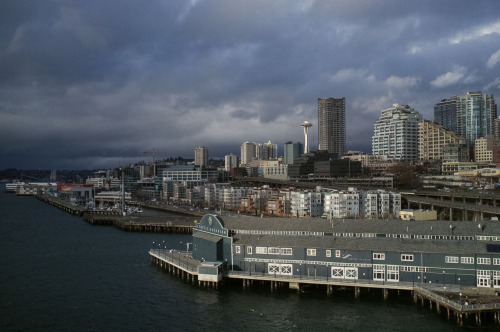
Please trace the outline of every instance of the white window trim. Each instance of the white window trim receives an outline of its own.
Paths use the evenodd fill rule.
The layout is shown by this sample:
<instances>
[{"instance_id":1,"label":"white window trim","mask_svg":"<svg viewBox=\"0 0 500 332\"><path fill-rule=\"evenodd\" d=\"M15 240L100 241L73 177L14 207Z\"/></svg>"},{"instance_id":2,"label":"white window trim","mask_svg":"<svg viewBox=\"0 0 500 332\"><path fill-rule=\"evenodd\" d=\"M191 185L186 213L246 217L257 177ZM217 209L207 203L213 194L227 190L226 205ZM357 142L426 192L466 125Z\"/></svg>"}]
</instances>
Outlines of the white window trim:
<instances>
[{"instance_id":1,"label":"white window trim","mask_svg":"<svg viewBox=\"0 0 500 332\"><path fill-rule=\"evenodd\" d=\"M307 256L316 256L316 249L307 249Z\"/></svg>"},{"instance_id":2,"label":"white window trim","mask_svg":"<svg viewBox=\"0 0 500 332\"><path fill-rule=\"evenodd\" d=\"M247 246L247 254L252 254L252 246Z\"/></svg>"},{"instance_id":3,"label":"white window trim","mask_svg":"<svg viewBox=\"0 0 500 332\"><path fill-rule=\"evenodd\" d=\"M373 260L385 260L385 253L373 253Z\"/></svg>"},{"instance_id":4,"label":"white window trim","mask_svg":"<svg viewBox=\"0 0 500 332\"><path fill-rule=\"evenodd\" d=\"M278 247L268 247L268 254L273 255L279 255L280 253L280 248Z\"/></svg>"},{"instance_id":5,"label":"white window trim","mask_svg":"<svg viewBox=\"0 0 500 332\"><path fill-rule=\"evenodd\" d=\"M255 253L258 254L267 254L267 247L256 247Z\"/></svg>"},{"instance_id":6,"label":"white window trim","mask_svg":"<svg viewBox=\"0 0 500 332\"><path fill-rule=\"evenodd\" d=\"M459 263L459 257L457 256L445 256L445 263L450 263L454 264Z\"/></svg>"},{"instance_id":7,"label":"white window trim","mask_svg":"<svg viewBox=\"0 0 500 332\"><path fill-rule=\"evenodd\" d=\"M478 257L477 260L477 264L480 265L491 265L491 259L489 258L483 258Z\"/></svg>"},{"instance_id":8,"label":"white window trim","mask_svg":"<svg viewBox=\"0 0 500 332\"><path fill-rule=\"evenodd\" d=\"M326 250L326 257L331 257L331 250Z\"/></svg>"},{"instance_id":9,"label":"white window trim","mask_svg":"<svg viewBox=\"0 0 500 332\"><path fill-rule=\"evenodd\" d=\"M474 257L461 257L461 264L474 264Z\"/></svg>"},{"instance_id":10,"label":"white window trim","mask_svg":"<svg viewBox=\"0 0 500 332\"><path fill-rule=\"evenodd\" d=\"M238 246L235 246L235 252L236 254L240 254L241 252L241 248L238 244Z\"/></svg>"},{"instance_id":11,"label":"white window trim","mask_svg":"<svg viewBox=\"0 0 500 332\"><path fill-rule=\"evenodd\" d=\"M401 254L401 261L408 262L413 262L414 260L414 255L412 254Z\"/></svg>"}]
</instances>

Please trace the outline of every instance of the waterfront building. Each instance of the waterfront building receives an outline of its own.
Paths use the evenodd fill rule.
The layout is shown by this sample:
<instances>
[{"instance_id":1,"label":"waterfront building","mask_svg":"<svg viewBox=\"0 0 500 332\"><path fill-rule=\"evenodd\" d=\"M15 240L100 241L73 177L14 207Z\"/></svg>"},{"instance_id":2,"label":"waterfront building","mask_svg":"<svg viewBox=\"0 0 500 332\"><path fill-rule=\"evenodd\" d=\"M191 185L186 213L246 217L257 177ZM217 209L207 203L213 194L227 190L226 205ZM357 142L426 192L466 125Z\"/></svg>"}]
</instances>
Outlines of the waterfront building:
<instances>
[{"instance_id":1,"label":"waterfront building","mask_svg":"<svg viewBox=\"0 0 500 332\"><path fill-rule=\"evenodd\" d=\"M290 201L291 215L298 218L315 217L323 215L322 193L317 191L310 191L306 190L304 191L292 191L290 197Z\"/></svg>"},{"instance_id":2,"label":"waterfront building","mask_svg":"<svg viewBox=\"0 0 500 332\"><path fill-rule=\"evenodd\" d=\"M450 130L445 129L444 127L432 121L424 120L418 123L418 160L442 160L444 153L443 151L446 146L450 144L457 144L465 140L461 136Z\"/></svg>"},{"instance_id":3,"label":"waterfront building","mask_svg":"<svg viewBox=\"0 0 500 332\"><path fill-rule=\"evenodd\" d=\"M372 138L372 153L375 155L385 155L391 159L405 161L412 161L418 159L418 123L422 120L422 116L416 111L408 105L393 104L393 107L382 111L381 117L376 122L374 126L374 134Z\"/></svg>"},{"instance_id":4,"label":"waterfront building","mask_svg":"<svg viewBox=\"0 0 500 332\"><path fill-rule=\"evenodd\" d=\"M453 131L467 139L470 144L474 144L476 139L495 133L495 120L497 117L497 107L493 94L484 94L481 92L469 92L465 95L451 97L449 100L443 100L435 106L434 113L436 123L442 124L446 128ZM456 131L454 123L456 120Z\"/></svg>"},{"instance_id":5,"label":"waterfront building","mask_svg":"<svg viewBox=\"0 0 500 332\"><path fill-rule=\"evenodd\" d=\"M368 219L388 219L397 218L401 209L401 194L393 192L386 192L383 190L378 190L374 191L362 191L360 194L360 217Z\"/></svg>"},{"instance_id":6,"label":"waterfront building","mask_svg":"<svg viewBox=\"0 0 500 332\"><path fill-rule=\"evenodd\" d=\"M318 150L325 150L332 154L336 154L339 156L343 156L345 152L346 140L345 104L345 97L340 98L326 98L324 99L318 98Z\"/></svg>"},{"instance_id":7,"label":"waterfront building","mask_svg":"<svg viewBox=\"0 0 500 332\"><path fill-rule=\"evenodd\" d=\"M223 189L231 187L228 183L209 183L205 185L204 202L205 206L210 207L208 208L222 207L224 202Z\"/></svg>"},{"instance_id":8,"label":"waterfront building","mask_svg":"<svg viewBox=\"0 0 500 332\"><path fill-rule=\"evenodd\" d=\"M111 204L120 203L123 196L123 193L120 191L104 191L97 193L95 196L95 201L98 202L102 206L106 205L105 204L109 205ZM127 202L131 201L131 193L129 192L125 192L124 195L125 202Z\"/></svg>"},{"instance_id":9,"label":"waterfront building","mask_svg":"<svg viewBox=\"0 0 500 332\"><path fill-rule=\"evenodd\" d=\"M242 212L252 214L263 214L266 209L267 200L278 192L272 189L267 186L256 188L252 188L251 192L250 192L244 197L240 199L239 211Z\"/></svg>"},{"instance_id":10,"label":"waterfront building","mask_svg":"<svg viewBox=\"0 0 500 332\"><path fill-rule=\"evenodd\" d=\"M500 224L496 221L483 221L479 224L468 221L455 221L451 224L438 221L417 221L408 222L385 220L351 220L311 218L305 222L301 219L261 218L242 216L237 217L205 215L193 229L193 259L201 261L221 262L230 271L279 277L296 278L307 277L325 281L346 281L366 283L420 285L446 287L450 285L500 288Z\"/></svg>"},{"instance_id":11,"label":"waterfront building","mask_svg":"<svg viewBox=\"0 0 500 332\"><path fill-rule=\"evenodd\" d=\"M334 191L325 193L323 198L324 202L324 209L323 216L330 219L335 218L355 218L359 217L360 213L360 193L351 189L347 191Z\"/></svg>"},{"instance_id":12,"label":"waterfront building","mask_svg":"<svg viewBox=\"0 0 500 332\"><path fill-rule=\"evenodd\" d=\"M291 210L291 193L294 191L291 189L283 189L279 192L267 200L266 209L266 215L278 217L283 217L288 218L292 217Z\"/></svg>"},{"instance_id":13,"label":"waterfront building","mask_svg":"<svg viewBox=\"0 0 500 332\"><path fill-rule=\"evenodd\" d=\"M488 136L476 139L475 142L475 162L493 162L493 153L494 147L500 146L500 139L494 137L494 135L488 135Z\"/></svg>"},{"instance_id":14,"label":"waterfront building","mask_svg":"<svg viewBox=\"0 0 500 332\"><path fill-rule=\"evenodd\" d=\"M209 161L209 152L208 148L204 146L200 146L200 147L195 148L195 156L194 165L198 166L207 167L208 167Z\"/></svg>"},{"instance_id":15,"label":"waterfront building","mask_svg":"<svg viewBox=\"0 0 500 332\"><path fill-rule=\"evenodd\" d=\"M293 143L290 141L284 144L284 164L292 164L294 163L294 159L300 157L302 154L304 147L303 149L303 144L299 142L295 143Z\"/></svg>"},{"instance_id":16,"label":"waterfront building","mask_svg":"<svg viewBox=\"0 0 500 332\"><path fill-rule=\"evenodd\" d=\"M240 202L245 196L253 191L253 188L249 187L226 187L222 189L223 193L223 203L224 201L223 208L228 209L235 211L239 209Z\"/></svg>"}]
</instances>

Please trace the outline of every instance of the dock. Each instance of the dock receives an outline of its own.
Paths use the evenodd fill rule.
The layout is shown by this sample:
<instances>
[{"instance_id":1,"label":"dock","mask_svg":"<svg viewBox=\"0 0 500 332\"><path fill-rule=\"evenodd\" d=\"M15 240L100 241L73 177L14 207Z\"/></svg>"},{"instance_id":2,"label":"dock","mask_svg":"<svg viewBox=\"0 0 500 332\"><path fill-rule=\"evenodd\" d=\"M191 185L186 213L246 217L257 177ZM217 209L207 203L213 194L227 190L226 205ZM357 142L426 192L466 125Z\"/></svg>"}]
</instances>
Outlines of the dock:
<instances>
[{"instance_id":1,"label":"dock","mask_svg":"<svg viewBox=\"0 0 500 332\"><path fill-rule=\"evenodd\" d=\"M194 222L196 217L188 213L179 212L176 216L156 216L128 215L124 216L119 212L103 210L89 210L72 204L71 202L53 197L41 195L34 196L40 200L73 215L82 217L87 222L92 225L101 226L114 226L121 230L129 232L173 233L186 234L193 234Z\"/></svg>"},{"instance_id":2,"label":"dock","mask_svg":"<svg viewBox=\"0 0 500 332\"><path fill-rule=\"evenodd\" d=\"M131 216L111 215L98 215L91 213L85 213L82 218L87 222L93 225L108 226L114 226L124 231L133 232L171 233L188 234L192 234L194 226L194 221L192 217L150 216Z\"/></svg>"},{"instance_id":3,"label":"dock","mask_svg":"<svg viewBox=\"0 0 500 332\"><path fill-rule=\"evenodd\" d=\"M152 264L192 284L200 287L217 289L227 281L236 281L244 289L249 289L255 285L267 287L273 292L282 289L296 290L299 295L309 288L316 288L325 290L328 297L345 290L354 293L354 298L359 298L363 293L378 291L386 301L391 296L398 296L402 293L406 293L412 296L413 302L441 314L445 313L448 320L453 321L459 326L471 324L482 325L487 322L496 324L500 324L500 296L492 289L482 289L475 287L452 285L447 286L436 284L425 284L413 282L396 282L365 280L343 280L314 276L300 275L286 276L266 273L262 272L236 271L231 270L230 265L222 270L222 278L221 282L200 281L198 271L202 263L191 258L190 252L167 249L150 249L149 253L151 257Z\"/></svg>"}]
</instances>

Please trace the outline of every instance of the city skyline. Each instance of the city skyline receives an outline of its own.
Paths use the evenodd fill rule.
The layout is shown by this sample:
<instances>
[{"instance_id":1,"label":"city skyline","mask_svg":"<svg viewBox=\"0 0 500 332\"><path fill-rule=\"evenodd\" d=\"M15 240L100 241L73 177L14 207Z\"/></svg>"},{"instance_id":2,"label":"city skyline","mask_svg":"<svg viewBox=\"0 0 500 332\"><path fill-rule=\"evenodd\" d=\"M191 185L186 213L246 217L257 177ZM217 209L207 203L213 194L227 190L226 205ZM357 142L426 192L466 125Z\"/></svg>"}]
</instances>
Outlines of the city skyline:
<instances>
[{"instance_id":1,"label":"city skyline","mask_svg":"<svg viewBox=\"0 0 500 332\"><path fill-rule=\"evenodd\" d=\"M211 158L220 159L229 154L240 155L240 145L245 141L274 142L282 155L284 142L305 142L301 123L306 119L313 124L309 133L311 151L318 148L317 98L345 97L346 131L346 150L358 150L370 153L374 125L383 110L396 103L409 105L429 120L433 120L434 105L444 99L477 91L498 96L500 91L500 20L497 14L500 3L488 1L345 1L245 1L135 2L9 1L0 3L0 16L4 22L0 38L0 168L78 169L111 168L149 159L143 151L158 150L157 159L175 156L194 158L193 149L198 146L208 146Z\"/></svg>"}]
</instances>

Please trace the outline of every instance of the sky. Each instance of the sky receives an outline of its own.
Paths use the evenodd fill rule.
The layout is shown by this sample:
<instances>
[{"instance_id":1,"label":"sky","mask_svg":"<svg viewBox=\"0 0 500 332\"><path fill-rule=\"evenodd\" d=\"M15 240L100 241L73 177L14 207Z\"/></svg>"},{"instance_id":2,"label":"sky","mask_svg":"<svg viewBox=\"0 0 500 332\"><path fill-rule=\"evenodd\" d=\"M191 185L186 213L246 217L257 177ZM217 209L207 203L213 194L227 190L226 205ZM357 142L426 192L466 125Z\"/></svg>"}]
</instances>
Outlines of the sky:
<instances>
[{"instance_id":1,"label":"sky","mask_svg":"<svg viewBox=\"0 0 500 332\"><path fill-rule=\"evenodd\" d=\"M314 124L309 133L311 149L317 148L317 98L346 98L346 149L371 153L373 126L383 110L397 103L409 105L429 120L433 120L433 105L441 100L476 90L500 97L500 1L492 0L362 0L304 0L238 0L2 0L0 4L0 168L41 169L86 169L113 168L144 160L160 159L179 156L194 159L194 148L208 146L210 158L221 158L230 153L240 155L240 145L246 141L277 143L279 156L286 141L304 142L304 134L300 124L306 120Z\"/></svg>"}]
</instances>

